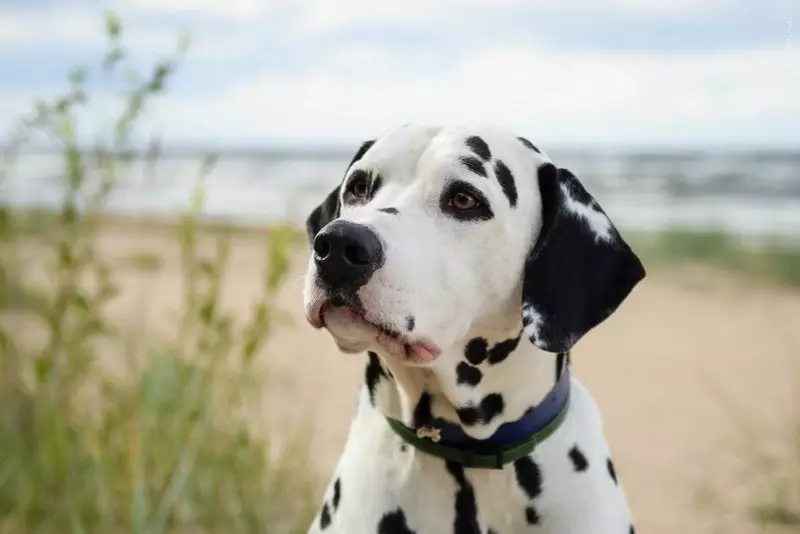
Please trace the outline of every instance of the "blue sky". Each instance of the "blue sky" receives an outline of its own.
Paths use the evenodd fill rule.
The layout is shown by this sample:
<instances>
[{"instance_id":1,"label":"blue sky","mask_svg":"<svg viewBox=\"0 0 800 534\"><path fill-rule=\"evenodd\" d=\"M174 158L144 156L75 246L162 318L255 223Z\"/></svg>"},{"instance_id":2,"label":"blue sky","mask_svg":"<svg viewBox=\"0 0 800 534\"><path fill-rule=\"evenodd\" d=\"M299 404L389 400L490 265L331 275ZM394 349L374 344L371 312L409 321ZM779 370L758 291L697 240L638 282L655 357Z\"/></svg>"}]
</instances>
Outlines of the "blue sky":
<instances>
[{"instance_id":1,"label":"blue sky","mask_svg":"<svg viewBox=\"0 0 800 534\"><path fill-rule=\"evenodd\" d=\"M396 125L412 121L498 124L511 128L543 145L690 146L728 145L770 147L800 147L800 66L796 53L798 1L784 0L347 0L20 0L0 6L0 125L4 133L35 96L51 94L62 86L69 66L89 62L103 53L102 12L114 8L123 18L126 40L140 62L170 51L180 28L190 29L193 43L165 98L152 111L147 128L169 143L210 145L345 144L374 136Z\"/></svg>"}]
</instances>

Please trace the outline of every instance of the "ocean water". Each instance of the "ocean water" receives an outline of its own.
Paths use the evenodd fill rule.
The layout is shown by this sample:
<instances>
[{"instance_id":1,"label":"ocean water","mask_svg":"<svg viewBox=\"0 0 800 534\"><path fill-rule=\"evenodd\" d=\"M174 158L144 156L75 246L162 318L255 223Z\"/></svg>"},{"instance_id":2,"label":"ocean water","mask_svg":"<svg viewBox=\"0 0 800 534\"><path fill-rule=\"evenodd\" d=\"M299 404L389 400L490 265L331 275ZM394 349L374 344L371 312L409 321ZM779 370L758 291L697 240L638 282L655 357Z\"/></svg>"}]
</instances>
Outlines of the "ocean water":
<instances>
[{"instance_id":1,"label":"ocean water","mask_svg":"<svg viewBox=\"0 0 800 534\"><path fill-rule=\"evenodd\" d=\"M652 230L671 228L719 229L748 238L768 236L792 240L800 239L800 152L689 151L633 152L592 151L550 151L549 155L556 163L573 171L601 204L615 223L623 229ZM229 152L220 154L205 181L205 216L211 219L248 224L287 220L300 222L340 180L351 153L273 152ZM169 215L188 205L205 155L199 152L167 153L161 154L156 166L136 157L118 173L118 185L110 199L109 210L119 213ZM0 185L0 200L16 205L50 207L56 205L61 194L63 163L57 154L31 153L20 157Z\"/></svg>"}]
</instances>

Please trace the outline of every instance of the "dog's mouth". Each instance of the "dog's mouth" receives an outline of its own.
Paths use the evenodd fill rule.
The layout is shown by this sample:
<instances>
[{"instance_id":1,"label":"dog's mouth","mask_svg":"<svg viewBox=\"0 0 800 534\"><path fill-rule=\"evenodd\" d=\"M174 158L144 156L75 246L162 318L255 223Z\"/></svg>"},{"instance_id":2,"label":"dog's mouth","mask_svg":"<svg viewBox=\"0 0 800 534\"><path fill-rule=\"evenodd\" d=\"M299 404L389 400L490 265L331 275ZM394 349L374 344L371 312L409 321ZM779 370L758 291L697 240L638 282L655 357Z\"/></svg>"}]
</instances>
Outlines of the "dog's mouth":
<instances>
[{"instance_id":1,"label":"dog's mouth","mask_svg":"<svg viewBox=\"0 0 800 534\"><path fill-rule=\"evenodd\" d=\"M378 345L387 353L408 363L423 364L431 362L438 357L440 350L433 344L416 339L412 339L400 332L379 322L368 319L365 310L352 306L334 304L328 299L323 299L313 307L308 317L309 322L316 328L327 328L334 337L340 349L346 352L363 352L364 346L372 341Z\"/></svg>"}]
</instances>

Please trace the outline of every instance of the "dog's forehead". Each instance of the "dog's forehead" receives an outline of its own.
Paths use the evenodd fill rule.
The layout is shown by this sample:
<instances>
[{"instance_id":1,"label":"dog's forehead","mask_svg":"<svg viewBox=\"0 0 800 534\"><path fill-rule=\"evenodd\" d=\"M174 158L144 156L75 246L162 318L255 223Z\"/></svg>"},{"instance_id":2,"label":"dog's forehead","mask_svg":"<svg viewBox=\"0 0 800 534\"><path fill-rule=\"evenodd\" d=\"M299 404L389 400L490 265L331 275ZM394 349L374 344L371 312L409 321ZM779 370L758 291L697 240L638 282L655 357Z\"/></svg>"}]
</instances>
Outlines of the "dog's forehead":
<instances>
[{"instance_id":1,"label":"dog's forehead","mask_svg":"<svg viewBox=\"0 0 800 534\"><path fill-rule=\"evenodd\" d=\"M398 183L408 183L418 180L429 180L433 177L441 177L451 171L459 171L471 178L470 174L500 158L514 166L521 154L529 156L529 151L512 132L500 129L459 126L438 127L412 124L403 126L380 137L359 161L352 166L351 172L356 169L368 169L381 175L384 181Z\"/></svg>"},{"instance_id":2,"label":"dog's forehead","mask_svg":"<svg viewBox=\"0 0 800 534\"><path fill-rule=\"evenodd\" d=\"M351 167L351 172L356 169L368 169L379 174L384 178L394 182L407 180L415 177L418 173L419 162L428 149L432 141L442 128L413 125L409 125L394 130L377 139L360 160Z\"/></svg>"}]
</instances>

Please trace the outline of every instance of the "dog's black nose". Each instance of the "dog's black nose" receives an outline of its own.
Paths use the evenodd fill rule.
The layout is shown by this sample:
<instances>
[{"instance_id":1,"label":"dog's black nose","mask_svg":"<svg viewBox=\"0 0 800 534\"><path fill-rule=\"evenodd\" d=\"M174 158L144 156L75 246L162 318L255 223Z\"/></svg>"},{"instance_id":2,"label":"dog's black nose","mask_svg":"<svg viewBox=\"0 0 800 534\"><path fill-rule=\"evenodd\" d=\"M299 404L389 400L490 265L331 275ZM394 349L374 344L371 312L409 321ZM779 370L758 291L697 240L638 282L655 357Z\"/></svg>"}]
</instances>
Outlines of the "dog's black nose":
<instances>
[{"instance_id":1,"label":"dog's black nose","mask_svg":"<svg viewBox=\"0 0 800 534\"><path fill-rule=\"evenodd\" d=\"M334 288L350 292L356 291L367 282L374 272L382 266L384 260L382 243L374 231L363 225L347 221L339 220L326 225L316 236L313 243L314 258L320 278Z\"/></svg>"}]
</instances>

